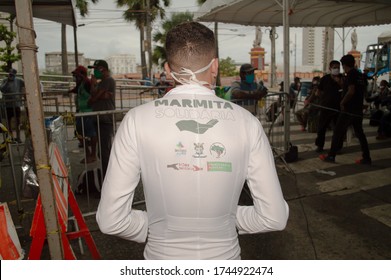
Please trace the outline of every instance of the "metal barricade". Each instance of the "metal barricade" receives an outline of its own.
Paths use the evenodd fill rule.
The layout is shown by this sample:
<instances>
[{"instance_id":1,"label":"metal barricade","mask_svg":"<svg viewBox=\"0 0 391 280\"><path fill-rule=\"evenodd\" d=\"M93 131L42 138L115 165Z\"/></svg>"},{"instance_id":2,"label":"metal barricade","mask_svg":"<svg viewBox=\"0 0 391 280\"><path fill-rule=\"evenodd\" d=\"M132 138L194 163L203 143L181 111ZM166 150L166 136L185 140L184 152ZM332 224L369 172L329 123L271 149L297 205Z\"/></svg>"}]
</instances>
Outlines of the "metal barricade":
<instances>
[{"instance_id":1,"label":"metal barricade","mask_svg":"<svg viewBox=\"0 0 391 280\"><path fill-rule=\"evenodd\" d=\"M284 119L286 98L288 98L287 94L280 92L272 92L270 91L265 97L258 101L233 99L232 102L248 110L259 119L269 140L271 146L276 157L279 157L287 152L287 148L289 144L289 124Z\"/></svg>"}]
</instances>

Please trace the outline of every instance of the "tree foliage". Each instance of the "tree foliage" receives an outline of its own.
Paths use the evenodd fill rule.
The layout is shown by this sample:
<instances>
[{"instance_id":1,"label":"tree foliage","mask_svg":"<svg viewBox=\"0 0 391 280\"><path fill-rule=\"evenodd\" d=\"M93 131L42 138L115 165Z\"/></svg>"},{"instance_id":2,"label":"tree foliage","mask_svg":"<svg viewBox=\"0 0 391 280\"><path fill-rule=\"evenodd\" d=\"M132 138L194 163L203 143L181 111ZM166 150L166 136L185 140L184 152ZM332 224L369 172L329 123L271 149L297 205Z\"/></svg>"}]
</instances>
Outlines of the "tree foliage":
<instances>
[{"instance_id":1,"label":"tree foliage","mask_svg":"<svg viewBox=\"0 0 391 280\"><path fill-rule=\"evenodd\" d=\"M154 64L162 67L166 61L166 56L165 45L167 33L173 28L178 25L184 22L191 21L193 20L193 14L187 11L188 12L177 13L173 13L171 18L164 21L162 25L162 31L156 32L153 36L153 40L156 44L153 51L152 60Z\"/></svg>"},{"instance_id":2,"label":"tree foliage","mask_svg":"<svg viewBox=\"0 0 391 280\"><path fill-rule=\"evenodd\" d=\"M16 48L12 46L12 44L16 37L16 32L13 32L12 28L14 19L15 17L14 15L10 15L10 16L5 19L10 23L10 29L8 29L5 25L1 24L0 25L0 42L4 42L5 46L0 48L0 62L4 63L0 66L1 70L2 71L7 72L12 68L12 64L17 61L21 59L21 55L15 52Z\"/></svg>"},{"instance_id":3,"label":"tree foliage","mask_svg":"<svg viewBox=\"0 0 391 280\"><path fill-rule=\"evenodd\" d=\"M140 32L140 52L142 68L142 73L143 77L147 77L147 67L145 53L145 47L144 42L145 40L144 35L145 29L147 26L147 17L145 1L143 0L117 0L117 7L127 7L128 9L124 11L123 16L124 19L129 22L134 22L136 27ZM165 12L164 7L168 7L172 2L169 0L150 0L150 25L156 20L160 17L160 19L165 19ZM151 42L147 42L147 44L151 44Z\"/></svg>"},{"instance_id":4,"label":"tree foliage","mask_svg":"<svg viewBox=\"0 0 391 280\"><path fill-rule=\"evenodd\" d=\"M219 68L221 76L229 77L238 75L238 71L236 70L235 61L229 57L227 57L227 58L219 60Z\"/></svg>"}]
</instances>

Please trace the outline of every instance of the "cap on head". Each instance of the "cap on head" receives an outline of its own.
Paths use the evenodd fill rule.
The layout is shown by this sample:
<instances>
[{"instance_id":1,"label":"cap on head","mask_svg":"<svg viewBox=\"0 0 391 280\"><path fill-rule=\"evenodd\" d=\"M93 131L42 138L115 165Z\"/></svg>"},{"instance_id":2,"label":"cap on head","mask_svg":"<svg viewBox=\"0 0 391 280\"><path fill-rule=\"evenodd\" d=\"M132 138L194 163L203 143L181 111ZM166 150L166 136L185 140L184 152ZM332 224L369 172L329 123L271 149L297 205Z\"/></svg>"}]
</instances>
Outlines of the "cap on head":
<instances>
[{"instance_id":1,"label":"cap on head","mask_svg":"<svg viewBox=\"0 0 391 280\"><path fill-rule=\"evenodd\" d=\"M88 68L94 68L103 67L108 70L109 69L108 67L108 63L104 60L96 60L92 66L88 66Z\"/></svg>"},{"instance_id":2,"label":"cap on head","mask_svg":"<svg viewBox=\"0 0 391 280\"><path fill-rule=\"evenodd\" d=\"M16 70L12 68L12 69L9 70L9 74L15 76L17 72Z\"/></svg>"},{"instance_id":3,"label":"cap on head","mask_svg":"<svg viewBox=\"0 0 391 280\"><path fill-rule=\"evenodd\" d=\"M241 73L250 72L258 69L254 67L250 64L246 63L246 64L241 65L240 70Z\"/></svg>"},{"instance_id":4,"label":"cap on head","mask_svg":"<svg viewBox=\"0 0 391 280\"><path fill-rule=\"evenodd\" d=\"M87 70L84 66L80 65L76 68L76 69L72 71L72 74L78 74L83 76L87 76Z\"/></svg>"}]
</instances>

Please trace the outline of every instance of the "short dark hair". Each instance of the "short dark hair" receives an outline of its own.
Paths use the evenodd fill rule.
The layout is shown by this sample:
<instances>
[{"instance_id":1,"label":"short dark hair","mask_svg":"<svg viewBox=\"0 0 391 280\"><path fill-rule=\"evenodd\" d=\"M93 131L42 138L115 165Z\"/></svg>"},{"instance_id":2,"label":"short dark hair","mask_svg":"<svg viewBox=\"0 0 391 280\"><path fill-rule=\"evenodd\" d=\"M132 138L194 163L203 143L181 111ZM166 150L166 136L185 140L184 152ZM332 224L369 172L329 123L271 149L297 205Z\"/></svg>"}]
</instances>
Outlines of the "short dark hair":
<instances>
[{"instance_id":1,"label":"short dark hair","mask_svg":"<svg viewBox=\"0 0 391 280\"><path fill-rule=\"evenodd\" d=\"M348 54L346 55L344 55L341 59L341 61L340 59L342 65L345 65L352 68L355 66L355 60L353 56L354 55Z\"/></svg>"},{"instance_id":2,"label":"short dark hair","mask_svg":"<svg viewBox=\"0 0 391 280\"><path fill-rule=\"evenodd\" d=\"M336 60L332 60L329 64L330 69L332 66L332 65L336 65L340 66L341 63L340 62Z\"/></svg>"},{"instance_id":3,"label":"short dark hair","mask_svg":"<svg viewBox=\"0 0 391 280\"><path fill-rule=\"evenodd\" d=\"M194 71L207 65L210 61L212 59L216 57L216 45L213 31L207 27L197 22L186 22L176 26L167 33L165 47L166 51L167 61L171 69L177 71L179 67L184 67Z\"/></svg>"}]
</instances>

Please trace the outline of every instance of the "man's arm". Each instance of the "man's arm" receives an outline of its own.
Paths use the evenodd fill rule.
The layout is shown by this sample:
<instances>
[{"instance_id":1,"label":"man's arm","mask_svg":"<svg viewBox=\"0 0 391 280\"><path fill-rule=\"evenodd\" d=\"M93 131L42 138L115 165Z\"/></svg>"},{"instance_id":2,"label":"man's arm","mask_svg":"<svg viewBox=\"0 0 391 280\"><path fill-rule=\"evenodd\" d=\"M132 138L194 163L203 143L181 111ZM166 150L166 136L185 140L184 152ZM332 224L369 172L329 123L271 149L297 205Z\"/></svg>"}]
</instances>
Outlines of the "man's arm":
<instances>
[{"instance_id":1,"label":"man's arm","mask_svg":"<svg viewBox=\"0 0 391 280\"><path fill-rule=\"evenodd\" d=\"M348 87L348 90L346 94L340 103L340 107L341 111L345 111L345 107L346 105L351 99L355 93L355 86L354 84L350 84Z\"/></svg>"},{"instance_id":2,"label":"man's arm","mask_svg":"<svg viewBox=\"0 0 391 280\"><path fill-rule=\"evenodd\" d=\"M253 91L242 90L241 91L240 86L232 86L232 99L245 99L258 100L262 98L267 95L267 90L262 90L262 88L260 87Z\"/></svg>"},{"instance_id":3,"label":"man's arm","mask_svg":"<svg viewBox=\"0 0 391 280\"><path fill-rule=\"evenodd\" d=\"M250 142L251 148L249 161L247 182L254 202L254 206L239 206L236 214L237 220L236 225L240 234L265 232L284 229L286 225L289 214L289 208L283 196L279 180L277 175L273 156L269 142L259 122L254 122L255 130L254 140Z\"/></svg>"},{"instance_id":4,"label":"man's arm","mask_svg":"<svg viewBox=\"0 0 391 280\"><path fill-rule=\"evenodd\" d=\"M129 112L122 122L116 134L111 153L108 168L102 188L101 198L96 215L97 222L101 231L106 234L114 235L129 240L137 242L145 242L148 230L148 222L147 213L144 211L132 209L134 193L140 179L140 165L137 153L137 142L134 130L133 119Z\"/></svg>"},{"instance_id":5,"label":"man's arm","mask_svg":"<svg viewBox=\"0 0 391 280\"><path fill-rule=\"evenodd\" d=\"M91 78L91 90L90 92L91 96L89 102L91 103L95 103L97 100L108 99L112 98L113 94L113 93L109 91L106 87L102 86L98 88L97 85L97 81L95 77L93 75ZM101 83L104 82L103 80Z\"/></svg>"}]
</instances>

